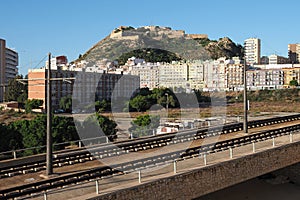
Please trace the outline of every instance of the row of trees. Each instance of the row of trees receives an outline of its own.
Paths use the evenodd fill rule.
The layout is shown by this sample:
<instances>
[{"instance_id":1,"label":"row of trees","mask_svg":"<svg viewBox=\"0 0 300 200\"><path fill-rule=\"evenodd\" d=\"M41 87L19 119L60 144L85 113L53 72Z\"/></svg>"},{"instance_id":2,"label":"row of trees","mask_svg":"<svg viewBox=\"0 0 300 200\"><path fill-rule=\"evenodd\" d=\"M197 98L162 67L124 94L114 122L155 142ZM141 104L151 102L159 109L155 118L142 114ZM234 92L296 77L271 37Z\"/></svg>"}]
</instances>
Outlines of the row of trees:
<instances>
[{"instance_id":1,"label":"row of trees","mask_svg":"<svg viewBox=\"0 0 300 200\"><path fill-rule=\"evenodd\" d=\"M299 102L300 100L300 89L296 88L292 88L290 89L269 90L265 90L253 91L249 91L247 96L250 101L254 101L261 102L263 101L268 102L272 101L275 102ZM242 99L241 96L240 99Z\"/></svg>"},{"instance_id":2,"label":"row of trees","mask_svg":"<svg viewBox=\"0 0 300 200\"><path fill-rule=\"evenodd\" d=\"M37 115L34 119L30 120L21 120L15 121L7 125L3 124L0 125L1 129L0 136L1 140L0 151L6 151L18 149L35 147L42 146L46 144L46 122L47 120L46 115ZM54 143L59 143L78 139L78 137L73 120L72 118L53 116L53 139ZM29 155L35 153L39 153L44 151L44 149L35 149L31 150L27 150L24 155Z\"/></svg>"},{"instance_id":3,"label":"row of trees","mask_svg":"<svg viewBox=\"0 0 300 200\"><path fill-rule=\"evenodd\" d=\"M134 95L128 103L129 104L128 106L130 111L146 111L151 108L151 106L158 104L164 107L174 108L185 107L195 107L199 106L199 103L204 102L210 102L211 100L209 95L202 95L202 94L199 90L195 90L191 93L186 93L184 92L180 93L176 93L176 96L174 93L171 89L167 88L154 88L153 90L149 90L149 88L141 88L139 92Z\"/></svg>"},{"instance_id":4,"label":"row of trees","mask_svg":"<svg viewBox=\"0 0 300 200\"><path fill-rule=\"evenodd\" d=\"M156 88L152 90L149 90L149 88L142 88L138 93L134 95L128 103L129 103L129 107L130 111L138 111L138 112L147 110L153 105L158 104L164 107L168 104L168 106L172 107L176 107L179 105L176 97L172 91L170 89L166 88Z\"/></svg>"},{"instance_id":5,"label":"row of trees","mask_svg":"<svg viewBox=\"0 0 300 200\"><path fill-rule=\"evenodd\" d=\"M46 123L47 119L46 115L37 115L34 119L30 120L19 120L11 123L7 125L4 124L0 124L0 137L1 139L0 152L13 150L17 149L37 147L42 146L46 144ZM117 125L115 122L104 116L97 114L96 116L87 118L86 120L81 123L77 123L79 131L82 131L80 135L82 140L85 134L87 138L100 136L94 131L97 129L91 129L92 126L100 126L106 136L107 135L112 140L116 135L117 131L116 127ZM53 116L53 125L52 129L53 139L54 144L57 143L69 142L70 141L79 140L79 138L73 118L67 117ZM23 155L29 155L44 152L45 149L33 149L25 151ZM59 149L64 148L64 146L60 146Z\"/></svg>"}]
</instances>

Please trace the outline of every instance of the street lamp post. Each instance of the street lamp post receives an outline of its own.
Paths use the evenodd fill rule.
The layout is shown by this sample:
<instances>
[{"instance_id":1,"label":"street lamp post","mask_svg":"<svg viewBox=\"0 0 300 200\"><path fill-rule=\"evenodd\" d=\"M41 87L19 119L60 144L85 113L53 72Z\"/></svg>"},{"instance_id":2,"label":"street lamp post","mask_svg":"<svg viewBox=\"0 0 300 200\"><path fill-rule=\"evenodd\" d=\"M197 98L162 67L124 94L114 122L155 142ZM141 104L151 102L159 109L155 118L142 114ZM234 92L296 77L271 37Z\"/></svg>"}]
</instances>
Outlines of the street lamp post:
<instances>
[{"instance_id":1,"label":"street lamp post","mask_svg":"<svg viewBox=\"0 0 300 200\"><path fill-rule=\"evenodd\" d=\"M243 72L244 84L244 96L243 94L244 98L244 120L243 127L244 133L248 133L248 118L247 114L248 110L247 92L247 83L246 68L246 60L244 57L244 68Z\"/></svg>"},{"instance_id":2,"label":"street lamp post","mask_svg":"<svg viewBox=\"0 0 300 200\"><path fill-rule=\"evenodd\" d=\"M167 115L167 120L168 118L168 113L169 115L168 111L169 99L168 97L170 95L167 93L165 93L166 97L166 105Z\"/></svg>"}]
</instances>

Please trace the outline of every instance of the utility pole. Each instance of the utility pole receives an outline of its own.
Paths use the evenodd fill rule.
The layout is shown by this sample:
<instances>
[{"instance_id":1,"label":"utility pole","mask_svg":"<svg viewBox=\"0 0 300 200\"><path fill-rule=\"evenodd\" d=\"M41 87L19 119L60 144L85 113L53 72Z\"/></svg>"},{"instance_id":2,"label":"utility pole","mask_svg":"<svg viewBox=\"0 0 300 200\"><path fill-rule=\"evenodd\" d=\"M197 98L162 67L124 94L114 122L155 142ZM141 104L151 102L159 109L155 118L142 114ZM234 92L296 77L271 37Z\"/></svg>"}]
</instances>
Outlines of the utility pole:
<instances>
[{"instance_id":1,"label":"utility pole","mask_svg":"<svg viewBox=\"0 0 300 200\"><path fill-rule=\"evenodd\" d=\"M46 147L47 145L46 154L46 175L48 176L53 174L53 161L52 142L52 102L51 79L51 53L49 53L48 56L48 66L46 83L47 87L47 142Z\"/></svg>"},{"instance_id":2,"label":"utility pole","mask_svg":"<svg viewBox=\"0 0 300 200\"><path fill-rule=\"evenodd\" d=\"M51 82L54 81L64 81L68 83L73 83L69 81L77 79L75 77L65 78L51 78L51 53L49 53L48 56L48 68L45 69L46 76L45 78L41 78L21 79L16 79L21 83L26 85L26 81L41 81L41 80L45 81L46 93L46 107L47 117L46 132L47 130L46 137L46 176L52 175L53 173L53 152L52 145L53 147L52 132L52 91Z\"/></svg>"},{"instance_id":3,"label":"utility pole","mask_svg":"<svg viewBox=\"0 0 300 200\"><path fill-rule=\"evenodd\" d=\"M247 120L248 116L247 115L248 110L247 91L247 83L246 68L246 57L244 57L244 68L243 72L244 80L244 96L243 94L244 98L244 118L243 127L244 133L248 133L248 118Z\"/></svg>"}]
</instances>

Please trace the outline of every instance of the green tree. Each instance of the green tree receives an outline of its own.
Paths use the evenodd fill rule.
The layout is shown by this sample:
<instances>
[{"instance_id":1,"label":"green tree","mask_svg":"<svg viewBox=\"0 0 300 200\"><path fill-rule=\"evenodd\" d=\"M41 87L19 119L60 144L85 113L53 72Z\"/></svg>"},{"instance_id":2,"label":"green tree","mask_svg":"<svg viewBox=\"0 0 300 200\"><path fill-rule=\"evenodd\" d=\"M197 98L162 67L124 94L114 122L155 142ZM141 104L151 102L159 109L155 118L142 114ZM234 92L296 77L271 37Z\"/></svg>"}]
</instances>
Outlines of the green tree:
<instances>
[{"instance_id":1,"label":"green tree","mask_svg":"<svg viewBox=\"0 0 300 200\"><path fill-rule=\"evenodd\" d=\"M60 100L59 105L60 109L62 109L67 112L71 112L72 108L72 97L70 96L65 96L66 97L62 97Z\"/></svg>"},{"instance_id":2,"label":"green tree","mask_svg":"<svg viewBox=\"0 0 300 200\"><path fill-rule=\"evenodd\" d=\"M169 105L167 106L175 107L176 103L176 102L173 96L171 95L163 95L165 96L161 96L157 99L157 103L165 107L166 107L167 103Z\"/></svg>"},{"instance_id":3,"label":"green tree","mask_svg":"<svg viewBox=\"0 0 300 200\"><path fill-rule=\"evenodd\" d=\"M17 121L13 123L14 129L15 130L19 132L22 136L22 144L24 148L28 148L42 146L46 144L46 116L44 115L39 115L32 120L23 120ZM31 150L27 150L24 154L26 155L30 155L38 153L41 153L45 151L45 149L29 149Z\"/></svg>"},{"instance_id":4,"label":"green tree","mask_svg":"<svg viewBox=\"0 0 300 200\"><path fill-rule=\"evenodd\" d=\"M100 130L99 127L100 127L104 134L111 140L114 140L112 139L116 138L117 128L116 130L117 125L114 121L109 119L109 118L99 114L100 113L96 113L92 115L91 115L82 122L81 127L78 127L80 132L81 133L85 133L85 136L81 135L81 137L82 139L99 137L100 136L98 131Z\"/></svg>"},{"instance_id":5,"label":"green tree","mask_svg":"<svg viewBox=\"0 0 300 200\"><path fill-rule=\"evenodd\" d=\"M131 122L131 126L129 129L129 130L133 137L138 137L152 135L154 129L157 129L160 123L160 116L152 116L147 114L145 115L141 115Z\"/></svg>"},{"instance_id":6,"label":"green tree","mask_svg":"<svg viewBox=\"0 0 300 200\"><path fill-rule=\"evenodd\" d=\"M109 111L111 106L110 104L111 103L103 99L102 101L96 101L95 104L95 110L100 113L104 111Z\"/></svg>"},{"instance_id":7,"label":"green tree","mask_svg":"<svg viewBox=\"0 0 300 200\"><path fill-rule=\"evenodd\" d=\"M12 126L7 125L3 124L0 124L0 140L1 144L0 145L0 152L13 150L15 149L19 149L23 147L22 144L22 137L20 133L18 131L14 130Z\"/></svg>"},{"instance_id":8,"label":"green tree","mask_svg":"<svg viewBox=\"0 0 300 200\"><path fill-rule=\"evenodd\" d=\"M289 84L290 86L294 86L294 87L299 85L297 81L298 80L291 80Z\"/></svg>"},{"instance_id":9,"label":"green tree","mask_svg":"<svg viewBox=\"0 0 300 200\"><path fill-rule=\"evenodd\" d=\"M43 100L35 99L31 99L33 100L26 100L25 105L25 112L28 113L32 113L33 108L34 109L37 109L41 107L43 104Z\"/></svg>"},{"instance_id":10,"label":"green tree","mask_svg":"<svg viewBox=\"0 0 300 200\"><path fill-rule=\"evenodd\" d=\"M74 123L73 118L69 117L54 116L53 119L53 126L52 130L53 140L54 143L63 143L65 142L79 140L79 138L77 132L76 127ZM61 149L65 148L64 144L63 146L58 146L57 149Z\"/></svg>"},{"instance_id":11,"label":"green tree","mask_svg":"<svg viewBox=\"0 0 300 200\"><path fill-rule=\"evenodd\" d=\"M137 96L130 100L129 103L130 106L138 111L138 112L147 110L149 107L149 102L148 102L146 97L141 95L137 95Z\"/></svg>"},{"instance_id":12,"label":"green tree","mask_svg":"<svg viewBox=\"0 0 300 200\"><path fill-rule=\"evenodd\" d=\"M28 148L42 146L46 144L46 127L47 115L37 115L34 119L30 120L19 120L14 122L9 125L9 129L14 136L8 143L17 147ZM72 118L63 117L59 116L54 116L52 120L52 129L53 143L58 143L67 142L75 140L78 140L78 136L75 125ZM31 155L36 153L40 153L45 151L45 149L32 149L26 151L24 155ZM59 149L62 149L66 146L60 146Z\"/></svg>"},{"instance_id":13,"label":"green tree","mask_svg":"<svg viewBox=\"0 0 300 200\"><path fill-rule=\"evenodd\" d=\"M22 82L17 81L17 79L23 79L23 76L21 75L17 75L16 78L9 80L7 90L6 88L5 95L5 100L8 101L17 101L20 103L25 103L26 98L27 100L28 86L25 84L20 83ZM22 96L22 98L19 97Z\"/></svg>"}]
</instances>

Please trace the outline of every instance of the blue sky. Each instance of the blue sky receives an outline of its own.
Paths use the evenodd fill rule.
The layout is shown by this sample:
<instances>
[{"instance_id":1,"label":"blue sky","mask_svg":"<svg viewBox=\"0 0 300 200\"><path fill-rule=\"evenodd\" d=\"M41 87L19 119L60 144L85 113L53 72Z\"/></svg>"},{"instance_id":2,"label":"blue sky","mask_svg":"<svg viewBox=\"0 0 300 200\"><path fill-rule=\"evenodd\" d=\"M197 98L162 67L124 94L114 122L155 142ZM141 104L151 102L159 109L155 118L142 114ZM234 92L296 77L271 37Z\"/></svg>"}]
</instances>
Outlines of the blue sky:
<instances>
[{"instance_id":1,"label":"blue sky","mask_svg":"<svg viewBox=\"0 0 300 200\"><path fill-rule=\"evenodd\" d=\"M216 39L227 36L231 38L234 42L242 44L245 39L251 37L259 37L262 41L262 55L276 54L287 56L287 44L300 42L299 14L297 13L300 6L300 1L296 0L277 1L257 0L248 1L236 0L212 0L208 1L198 0L154 0L150 1L136 0L105 1L101 0L31 0L0 0L1 11L0 16L0 38L6 39L8 46L17 50L20 58L19 69L20 74L27 74L28 68L33 68L50 52L54 55L67 55L70 61L76 59L79 54L83 54L93 45L105 37L115 28L121 25L130 25L136 27L147 25L153 25L168 26L180 30L184 30L188 33L207 33L210 39Z\"/></svg>"}]
</instances>

